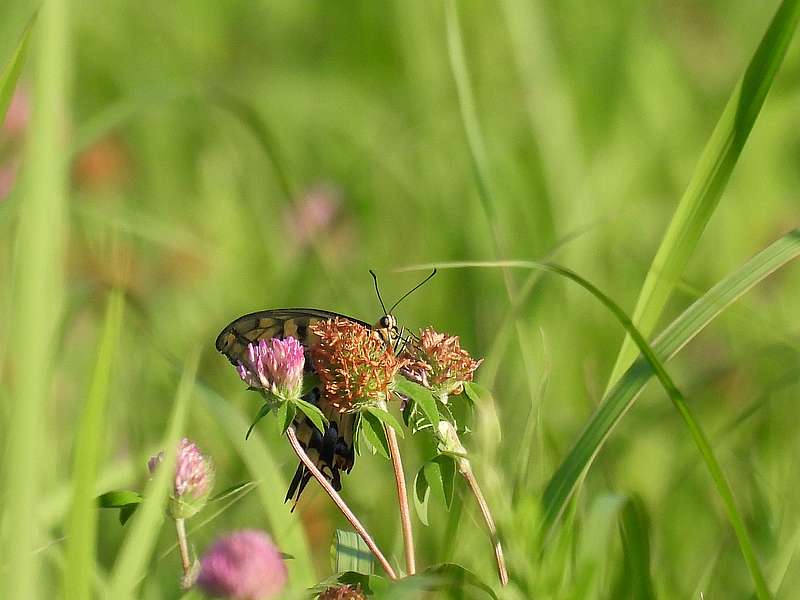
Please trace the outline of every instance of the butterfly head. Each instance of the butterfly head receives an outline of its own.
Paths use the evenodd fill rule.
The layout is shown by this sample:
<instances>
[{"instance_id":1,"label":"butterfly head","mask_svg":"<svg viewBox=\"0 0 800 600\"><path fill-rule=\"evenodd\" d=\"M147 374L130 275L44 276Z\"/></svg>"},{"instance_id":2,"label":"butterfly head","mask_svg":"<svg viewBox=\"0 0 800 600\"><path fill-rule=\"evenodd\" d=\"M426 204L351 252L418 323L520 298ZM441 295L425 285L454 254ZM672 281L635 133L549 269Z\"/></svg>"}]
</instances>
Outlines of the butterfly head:
<instances>
[{"instance_id":1,"label":"butterfly head","mask_svg":"<svg viewBox=\"0 0 800 600\"><path fill-rule=\"evenodd\" d=\"M395 316L387 313L380 318L376 324L372 328L373 334L379 337L383 341L386 346L391 348L395 347L401 335L397 324L397 320Z\"/></svg>"}]
</instances>

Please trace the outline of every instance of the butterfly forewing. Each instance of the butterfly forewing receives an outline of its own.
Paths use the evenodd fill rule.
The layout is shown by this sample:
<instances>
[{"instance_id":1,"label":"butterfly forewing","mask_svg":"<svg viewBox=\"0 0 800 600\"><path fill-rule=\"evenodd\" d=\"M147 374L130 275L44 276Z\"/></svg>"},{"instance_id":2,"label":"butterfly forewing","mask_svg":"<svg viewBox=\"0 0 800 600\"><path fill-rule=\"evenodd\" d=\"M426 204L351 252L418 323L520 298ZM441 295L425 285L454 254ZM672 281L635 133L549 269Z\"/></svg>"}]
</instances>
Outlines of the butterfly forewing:
<instances>
[{"instance_id":1,"label":"butterfly forewing","mask_svg":"<svg viewBox=\"0 0 800 600\"><path fill-rule=\"evenodd\" d=\"M294 337L307 348L317 343L319 338L308 328L315 323L337 317L356 322L370 328L368 323L334 312L308 308L290 308L259 311L239 317L223 329L216 339L216 348L229 359L235 366L246 361L248 344L255 343L263 339Z\"/></svg>"}]
</instances>

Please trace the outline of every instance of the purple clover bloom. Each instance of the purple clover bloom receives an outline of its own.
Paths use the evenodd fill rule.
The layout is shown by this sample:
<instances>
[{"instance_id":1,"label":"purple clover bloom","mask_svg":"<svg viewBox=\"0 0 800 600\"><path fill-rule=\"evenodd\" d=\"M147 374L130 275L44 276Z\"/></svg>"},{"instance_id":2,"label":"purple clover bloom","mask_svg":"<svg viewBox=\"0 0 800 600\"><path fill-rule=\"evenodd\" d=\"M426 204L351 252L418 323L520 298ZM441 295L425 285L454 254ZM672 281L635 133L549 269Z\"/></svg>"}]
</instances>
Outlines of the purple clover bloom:
<instances>
[{"instance_id":1,"label":"purple clover bloom","mask_svg":"<svg viewBox=\"0 0 800 600\"><path fill-rule=\"evenodd\" d=\"M287 582L287 571L280 553L268 535L258 530L241 530L219 538L201 559L197 584L206 595L215 598L225 598L231 600L266 600L277 597Z\"/></svg>"},{"instance_id":2,"label":"purple clover bloom","mask_svg":"<svg viewBox=\"0 0 800 600\"><path fill-rule=\"evenodd\" d=\"M178 445L173 486L173 492L170 499L169 513L175 519L191 517L202 509L209 497L214 481L214 470L210 459L202 454L198 446L187 438L183 438ZM164 452L162 451L148 460L148 469L152 475L164 459Z\"/></svg>"},{"instance_id":3,"label":"purple clover bloom","mask_svg":"<svg viewBox=\"0 0 800 600\"><path fill-rule=\"evenodd\" d=\"M256 344L249 344L248 349L248 364L240 364L237 369L240 376L251 388L263 388L281 400L293 400L299 398L302 390L303 372L305 362L304 349L298 340L292 337L282 339L272 338L268 340L261 340Z\"/></svg>"}]
</instances>

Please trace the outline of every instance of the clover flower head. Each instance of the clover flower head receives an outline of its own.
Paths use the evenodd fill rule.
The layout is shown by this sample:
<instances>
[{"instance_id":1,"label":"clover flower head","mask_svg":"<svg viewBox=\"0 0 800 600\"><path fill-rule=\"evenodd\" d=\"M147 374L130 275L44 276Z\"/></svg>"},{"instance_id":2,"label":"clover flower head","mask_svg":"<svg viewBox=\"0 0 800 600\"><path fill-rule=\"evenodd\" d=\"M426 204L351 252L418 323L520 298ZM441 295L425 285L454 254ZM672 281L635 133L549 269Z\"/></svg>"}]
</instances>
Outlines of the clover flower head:
<instances>
[{"instance_id":1,"label":"clover flower head","mask_svg":"<svg viewBox=\"0 0 800 600\"><path fill-rule=\"evenodd\" d=\"M459 337L435 331L431 326L420 331L419 339L408 345L404 353L405 357L409 359L409 364L405 371L413 379L432 390L438 396L457 395L463 392L464 383L472 381L474 372L483 360L474 360L467 351L461 348Z\"/></svg>"},{"instance_id":2,"label":"clover flower head","mask_svg":"<svg viewBox=\"0 0 800 600\"><path fill-rule=\"evenodd\" d=\"M376 406L388 400L393 379L407 361L399 358L386 346L385 342L366 327L350 320L337 317L311 325L310 330L320 338L320 342L311 348L311 358L322 385L323 399L341 413L357 412L366 406Z\"/></svg>"},{"instance_id":3,"label":"clover flower head","mask_svg":"<svg viewBox=\"0 0 800 600\"><path fill-rule=\"evenodd\" d=\"M256 530L241 530L219 538L200 560L200 572L196 583L206 595L213 598L223 598L231 600L266 600L277 597L286 585L287 571L280 552L266 533Z\"/></svg>"},{"instance_id":4,"label":"clover flower head","mask_svg":"<svg viewBox=\"0 0 800 600\"><path fill-rule=\"evenodd\" d=\"M264 389L280 400L290 400L299 398L302 390L303 373L305 362L304 349L298 340L293 337L287 337L284 339L272 338L268 340L261 340L248 346L248 358L245 364L240 363L237 369L240 376L250 387Z\"/></svg>"},{"instance_id":5,"label":"clover flower head","mask_svg":"<svg viewBox=\"0 0 800 600\"><path fill-rule=\"evenodd\" d=\"M347 584L327 588L327 589L318 596L318 600L366 600L366 597L359 585L345 585Z\"/></svg>"},{"instance_id":6,"label":"clover flower head","mask_svg":"<svg viewBox=\"0 0 800 600\"><path fill-rule=\"evenodd\" d=\"M184 519L192 516L201 510L207 501L213 487L214 477L214 469L210 458L203 455L197 445L187 438L183 438L178 445L173 486L168 512L175 519ZM164 452L162 451L148 460L148 469L152 475L164 459Z\"/></svg>"}]
</instances>

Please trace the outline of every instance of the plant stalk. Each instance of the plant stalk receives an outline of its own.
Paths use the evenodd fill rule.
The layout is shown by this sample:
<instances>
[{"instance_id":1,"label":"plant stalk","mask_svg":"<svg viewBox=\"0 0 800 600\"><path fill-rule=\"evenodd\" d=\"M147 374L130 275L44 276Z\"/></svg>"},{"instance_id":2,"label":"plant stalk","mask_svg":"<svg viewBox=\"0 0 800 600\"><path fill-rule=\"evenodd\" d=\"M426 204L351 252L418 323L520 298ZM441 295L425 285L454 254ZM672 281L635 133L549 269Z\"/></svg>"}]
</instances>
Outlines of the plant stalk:
<instances>
[{"instance_id":1,"label":"plant stalk","mask_svg":"<svg viewBox=\"0 0 800 600\"><path fill-rule=\"evenodd\" d=\"M365 528L345 502L311 460L301 445L297 437L293 425L286 429L286 435L294 451L303 464L312 474L356 531L364 541L389 577L393 580L397 579L396 573Z\"/></svg>"},{"instance_id":2,"label":"plant stalk","mask_svg":"<svg viewBox=\"0 0 800 600\"><path fill-rule=\"evenodd\" d=\"M180 518L175 520L176 531L179 551L183 572L183 577L180 585L184 589L190 588L193 583L192 568L192 562L189 554L187 534L185 524L185 519Z\"/></svg>"},{"instance_id":3,"label":"plant stalk","mask_svg":"<svg viewBox=\"0 0 800 600\"><path fill-rule=\"evenodd\" d=\"M494 550L497 566L498 575L502 586L506 586L509 580L502 547L498 534L497 529L488 505L473 472L469 461L463 457L457 460L459 471L464 477L478 504L489 534Z\"/></svg>"},{"instance_id":4,"label":"plant stalk","mask_svg":"<svg viewBox=\"0 0 800 600\"><path fill-rule=\"evenodd\" d=\"M413 537L405 478L403 467L395 430L391 427L385 424L385 428L396 482L404 545L407 575L414 575L416 571L415 555Z\"/></svg>"}]
</instances>

